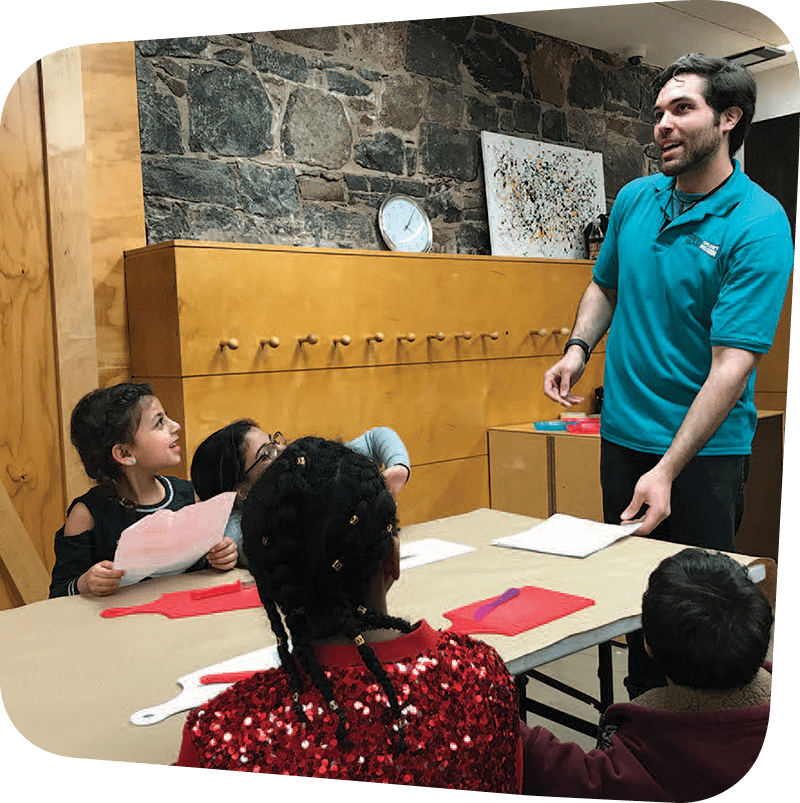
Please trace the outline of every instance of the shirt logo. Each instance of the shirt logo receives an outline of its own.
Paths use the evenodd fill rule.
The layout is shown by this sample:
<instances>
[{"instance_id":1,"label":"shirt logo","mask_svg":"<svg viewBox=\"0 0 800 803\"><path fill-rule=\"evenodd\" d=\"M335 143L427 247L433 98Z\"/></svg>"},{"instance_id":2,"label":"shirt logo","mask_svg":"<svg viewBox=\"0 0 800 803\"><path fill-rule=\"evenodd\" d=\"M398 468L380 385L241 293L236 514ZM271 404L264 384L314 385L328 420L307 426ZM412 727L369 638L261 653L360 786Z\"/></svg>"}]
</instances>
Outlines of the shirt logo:
<instances>
[{"instance_id":1,"label":"shirt logo","mask_svg":"<svg viewBox=\"0 0 800 803\"><path fill-rule=\"evenodd\" d=\"M712 244L707 241L702 240L694 234L687 235L687 242L691 245L698 247L713 258L717 256L720 246Z\"/></svg>"}]
</instances>

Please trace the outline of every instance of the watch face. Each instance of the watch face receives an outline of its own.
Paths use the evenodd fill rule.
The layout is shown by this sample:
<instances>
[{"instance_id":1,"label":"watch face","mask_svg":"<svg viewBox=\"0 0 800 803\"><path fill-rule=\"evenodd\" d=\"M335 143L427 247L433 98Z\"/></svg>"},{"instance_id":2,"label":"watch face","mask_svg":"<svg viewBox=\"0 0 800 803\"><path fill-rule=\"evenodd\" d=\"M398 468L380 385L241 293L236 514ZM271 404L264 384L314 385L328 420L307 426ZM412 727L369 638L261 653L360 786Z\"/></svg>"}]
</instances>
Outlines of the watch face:
<instances>
[{"instance_id":1,"label":"watch face","mask_svg":"<svg viewBox=\"0 0 800 803\"><path fill-rule=\"evenodd\" d=\"M382 235L390 249L405 252L427 252L432 244L432 231L429 219L420 205L412 199L405 196L395 195L384 200L379 211L379 227Z\"/></svg>"}]
</instances>

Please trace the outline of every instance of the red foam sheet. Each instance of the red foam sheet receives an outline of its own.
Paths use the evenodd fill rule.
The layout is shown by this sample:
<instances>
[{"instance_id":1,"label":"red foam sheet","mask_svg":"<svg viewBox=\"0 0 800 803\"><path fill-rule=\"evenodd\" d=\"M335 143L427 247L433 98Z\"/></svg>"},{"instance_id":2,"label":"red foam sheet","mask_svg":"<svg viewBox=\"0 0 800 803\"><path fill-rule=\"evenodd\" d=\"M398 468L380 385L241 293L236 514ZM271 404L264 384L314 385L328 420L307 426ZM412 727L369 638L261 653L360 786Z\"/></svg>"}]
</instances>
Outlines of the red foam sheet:
<instances>
[{"instance_id":1,"label":"red foam sheet","mask_svg":"<svg viewBox=\"0 0 800 803\"><path fill-rule=\"evenodd\" d=\"M449 630L462 634L493 633L512 636L570 614L595 604L595 600L570 594L531 586L523 586L517 596L495 608L479 621L473 619L474 612L484 604L496 599L499 594L444 613L443 615L453 623Z\"/></svg>"}]
</instances>

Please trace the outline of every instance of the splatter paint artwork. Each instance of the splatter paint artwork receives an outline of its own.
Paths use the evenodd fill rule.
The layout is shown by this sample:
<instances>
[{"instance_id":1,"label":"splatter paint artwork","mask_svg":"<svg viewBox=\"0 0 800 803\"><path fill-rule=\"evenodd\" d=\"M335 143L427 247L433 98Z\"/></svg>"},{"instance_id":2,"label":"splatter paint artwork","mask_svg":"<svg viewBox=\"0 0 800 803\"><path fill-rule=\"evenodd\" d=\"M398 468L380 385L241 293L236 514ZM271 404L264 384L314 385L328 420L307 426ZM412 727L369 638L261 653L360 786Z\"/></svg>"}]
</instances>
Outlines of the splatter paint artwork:
<instances>
[{"instance_id":1,"label":"splatter paint artwork","mask_svg":"<svg viewBox=\"0 0 800 803\"><path fill-rule=\"evenodd\" d=\"M591 219L606 210L602 157L599 153L485 132L481 134L492 255L581 259L588 257L582 231Z\"/></svg>"}]
</instances>

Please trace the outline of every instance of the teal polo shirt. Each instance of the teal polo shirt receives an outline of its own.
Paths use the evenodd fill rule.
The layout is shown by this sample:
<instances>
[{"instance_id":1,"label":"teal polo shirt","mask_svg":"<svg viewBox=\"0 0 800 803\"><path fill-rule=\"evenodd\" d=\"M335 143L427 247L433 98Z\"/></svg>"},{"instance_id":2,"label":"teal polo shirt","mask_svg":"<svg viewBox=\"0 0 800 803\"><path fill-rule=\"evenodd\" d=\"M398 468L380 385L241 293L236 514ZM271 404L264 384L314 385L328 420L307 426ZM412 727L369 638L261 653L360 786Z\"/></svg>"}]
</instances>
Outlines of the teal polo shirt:
<instances>
[{"instance_id":1,"label":"teal polo shirt","mask_svg":"<svg viewBox=\"0 0 800 803\"><path fill-rule=\"evenodd\" d=\"M793 264L793 247L789 223L780 203L746 176L734 160L735 172L721 188L670 223L666 215L675 179L659 174L633 180L619 192L611 213L607 233L592 274L597 285L617 291L617 303L607 338L601 436L624 447L660 455L665 453L711 369L711 346L728 346L764 354L770 349ZM757 416L753 399L755 371L730 414L699 454L704 455L750 454Z\"/></svg>"}]
</instances>

